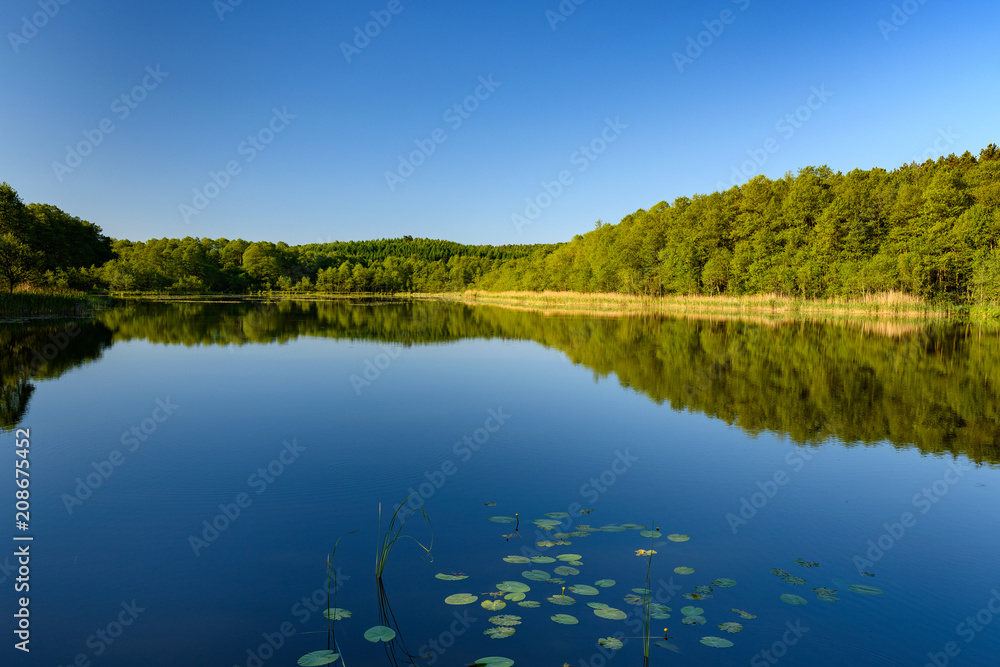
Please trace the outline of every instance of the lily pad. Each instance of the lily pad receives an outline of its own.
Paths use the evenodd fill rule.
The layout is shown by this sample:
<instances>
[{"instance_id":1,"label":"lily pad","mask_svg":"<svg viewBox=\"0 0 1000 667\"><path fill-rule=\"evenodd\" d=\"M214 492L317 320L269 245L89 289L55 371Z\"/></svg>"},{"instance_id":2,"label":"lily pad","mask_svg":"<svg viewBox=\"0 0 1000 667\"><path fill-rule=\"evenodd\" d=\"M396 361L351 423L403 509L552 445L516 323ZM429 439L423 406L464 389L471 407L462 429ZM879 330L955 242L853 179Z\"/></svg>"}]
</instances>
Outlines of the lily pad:
<instances>
[{"instance_id":1,"label":"lily pad","mask_svg":"<svg viewBox=\"0 0 1000 667\"><path fill-rule=\"evenodd\" d=\"M499 615L489 618L489 622L499 626L513 626L521 623L521 617L514 615Z\"/></svg>"},{"instance_id":2,"label":"lily pad","mask_svg":"<svg viewBox=\"0 0 1000 667\"><path fill-rule=\"evenodd\" d=\"M719 637L711 636L705 636L700 641L701 643L707 646L715 648L726 648L731 647L734 645L732 641Z\"/></svg>"},{"instance_id":3,"label":"lily pad","mask_svg":"<svg viewBox=\"0 0 1000 667\"><path fill-rule=\"evenodd\" d=\"M714 589L710 586L706 585L695 586L694 592L705 595L712 593Z\"/></svg>"},{"instance_id":4,"label":"lily pad","mask_svg":"<svg viewBox=\"0 0 1000 667\"><path fill-rule=\"evenodd\" d=\"M634 523L625 523L620 525L622 528L640 530L644 530L647 526Z\"/></svg>"},{"instance_id":5,"label":"lily pad","mask_svg":"<svg viewBox=\"0 0 1000 667\"><path fill-rule=\"evenodd\" d=\"M467 579L468 575L447 574L441 573L435 574L435 578L446 581L457 581Z\"/></svg>"},{"instance_id":6,"label":"lily pad","mask_svg":"<svg viewBox=\"0 0 1000 667\"><path fill-rule=\"evenodd\" d=\"M495 626L484 631L484 634L494 639L499 639L508 637L515 633L515 627Z\"/></svg>"},{"instance_id":7,"label":"lily pad","mask_svg":"<svg viewBox=\"0 0 1000 667\"><path fill-rule=\"evenodd\" d=\"M824 595L831 596L836 594L838 590L824 587L816 587L812 589L819 597Z\"/></svg>"},{"instance_id":8,"label":"lily pad","mask_svg":"<svg viewBox=\"0 0 1000 667\"><path fill-rule=\"evenodd\" d=\"M743 610L733 608L730 610L736 613L742 618L748 620L757 618L757 616Z\"/></svg>"},{"instance_id":9,"label":"lily pad","mask_svg":"<svg viewBox=\"0 0 1000 667\"><path fill-rule=\"evenodd\" d=\"M569 625L573 625L579 623L578 619L572 615L566 614L557 614L550 617L554 622L561 624Z\"/></svg>"},{"instance_id":10,"label":"lily pad","mask_svg":"<svg viewBox=\"0 0 1000 667\"><path fill-rule=\"evenodd\" d=\"M802 578L794 576L789 575L782 578L785 582L796 585L802 585L806 584L806 580Z\"/></svg>"},{"instance_id":11,"label":"lily pad","mask_svg":"<svg viewBox=\"0 0 1000 667\"><path fill-rule=\"evenodd\" d=\"M616 650L621 649L624 645L622 641L614 637L609 637L605 638L598 639L598 644L602 647L607 648L611 650Z\"/></svg>"},{"instance_id":12,"label":"lily pad","mask_svg":"<svg viewBox=\"0 0 1000 667\"><path fill-rule=\"evenodd\" d=\"M551 529L560 526L562 522L558 520L552 519L536 519L532 521L536 525L544 529Z\"/></svg>"},{"instance_id":13,"label":"lily pad","mask_svg":"<svg viewBox=\"0 0 1000 667\"><path fill-rule=\"evenodd\" d=\"M595 586L603 588L614 586L616 582L612 579L601 579L595 582Z\"/></svg>"},{"instance_id":14,"label":"lily pad","mask_svg":"<svg viewBox=\"0 0 1000 667\"><path fill-rule=\"evenodd\" d=\"M812 561L807 561L801 558L797 558L793 561L800 566L812 568L813 567L819 567L819 563Z\"/></svg>"},{"instance_id":15,"label":"lily pad","mask_svg":"<svg viewBox=\"0 0 1000 667\"><path fill-rule=\"evenodd\" d=\"M518 605L525 608L536 608L541 606L539 602L535 601L519 601Z\"/></svg>"},{"instance_id":16,"label":"lily pad","mask_svg":"<svg viewBox=\"0 0 1000 667\"><path fill-rule=\"evenodd\" d=\"M714 597L710 594L690 593L686 593L682 595L685 599L692 600L701 600L706 599Z\"/></svg>"},{"instance_id":17,"label":"lily pad","mask_svg":"<svg viewBox=\"0 0 1000 667\"><path fill-rule=\"evenodd\" d=\"M720 578L713 581L712 584L719 587L726 588L732 587L736 586L736 581L731 578Z\"/></svg>"},{"instance_id":18,"label":"lily pad","mask_svg":"<svg viewBox=\"0 0 1000 667\"><path fill-rule=\"evenodd\" d=\"M654 530L643 530L639 533L641 537L650 538L657 538L661 537L661 532Z\"/></svg>"},{"instance_id":19,"label":"lily pad","mask_svg":"<svg viewBox=\"0 0 1000 667\"><path fill-rule=\"evenodd\" d=\"M557 519L566 518L570 516L570 514L566 512L552 512L544 514L544 516L550 519Z\"/></svg>"},{"instance_id":20,"label":"lily pad","mask_svg":"<svg viewBox=\"0 0 1000 667\"><path fill-rule=\"evenodd\" d=\"M792 576L788 572L780 568L771 568L770 573L776 576L781 577Z\"/></svg>"},{"instance_id":21,"label":"lily pad","mask_svg":"<svg viewBox=\"0 0 1000 667\"><path fill-rule=\"evenodd\" d=\"M582 559L582 555L578 554L561 554L555 557L561 561L578 561Z\"/></svg>"},{"instance_id":22,"label":"lily pad","mask_svg":"<svg viewBox=\"0 0 1000 667\"><path fill-rule=\"evenodd\" d=\"M481 607L489 611L498 611L504 609L506 606L506 602L499 600L485 600L481 603Z\"/></svg>"},{"instance_id":23,"label":"lily pad","mask_svg":"<svg viewBox=\"0 0 1000 667\"><path fill-rule=\"evenodd\" d=\"M514 517L504 516L493 516L488 518L489 520L496 523L504 524L515 523L518 519Z\"/></svg>"},{"instance_id":24,"label":"lily pad","mask_svg":"<svg viewBox=\"0 0 1000 667\"><path fill-rule=\"evenodd\" d=\"M834 603L839 601L839 598L833 595L822 594L817 596L817 598L823 601L828 602Z\"/></svg>"},{"instance_id":25,"label":"lily pad","mask_svg":"<svg viewBox=\"0 0 1000 667\"><path fill-rule=\"evenodd\" d=\"M693 615L689 616L683 616L682 623L686 625L701 625L707 622L704 616L696 616Z\"/></svg>"},{"instance_id":26,"label":"lily pad","mask_svg":"<svg viewBox=\"0 0 1000 667\"><path fill-rule=\"evenodd\" d=\"M678 574L685 575L693 574L695 571L693 568L685 566L682 566L674 568L674 572Z\"/></svg>"},{"instance_id":27,"label":"lily pad","mask_svg":"<svg viewBox=\"0 0 1000 667\"><path fill-rule=\"evenodd\" d=\"M562 576L575 575L579 575L579 570L573 567L567 566L559 566L554 569L554 573Z\"/></svg>"},{"instance_id":28,"label":"lily pad","mask_svg":"<svg viewBox=\"0 0 1000 667\"><path fill-rule=\"evenodd\" d=\"M672 534L667 536L667 539L674 542L685 542L690 540L690 536L683 534Z\"/></svg>"},{"instance_id":29,"label":"lily pad","mask_svg":"<svg viewBox=\"0 0 1000 667\"><path fill-rule=\"evenodd\" d=\"M326 618L334 621L352 617L352 612L346 609L338 608L328 608L322 613Z\"/></svg>"},{"instance_id":30,"label":"lily pad","mask_svg":"<svg viewBox=\"0 0 1000 667\"><path fill-rule=\"evenodd\" d=\"M364 638L369 641L374 643L381 642L388 642L395 638L396 634L395 631L390 628L385 626L378 625L372 627L365 631Z\"/></svg>"},{"instance_id":31,"label":"lily pad","mask_svg":"<svg viewBox=\"0 0 1000 667\"><path fill-rule=\"evenodd\" d=\"M644 605L648 599L648 596L642 596L633 594L629 594L624 597L624 601L628 604L639 606L640 605Z\"/></svg>"},{"instance_id":32,"label":"lily pad","mask_svg":"<svg viewBox=\"0 0 1000 667\"><path fill-rule=\"evenodd\" d=\"M513 660L503 657L491 656L493 657L486 657L478 659L472 663L470 667L510 667L515 664Z\"/></svg>"},{"instance_id":33,"label":"lily pad","mask_svg":"<svg viewBox=\"0 0 1000 667\"><path fill-rule=\"evenodd\" d=\"M572 586L567 589L576 594L589 596L598 595L600 591L596 588L591 586L580 584Z\"/></svg>"},{"instance_id":34,"label":"lily pad","mask_svg":"<svg viewBox=\"0 0 1000 667\"><path fill-rule=\"evenodd\" d=\"M601 526L600 530L606 532L622 532L626 530L625 526L613 525Z\"/></svg>"},{"instance_id":35,"label":"lily pad","mask_svg":"<svg viewBox=\"0 0 1000 667\"><path fill-rule=\"evenodd\" d=\"M575 599L569 596L560 594L561 595L554 595L546 599L551 603L559 605L568 606L573 604L576 602Z\"/></svg>"},{"instance_id":36,"label":"lily pad","mask_svg":"<svg viewBox=\"0 0 1000 667\"><path fill-rule=\"evenodd\" d=\"M536 542L536 546L542 547L544 548L548 548L556 546L556 542L551 540L541 540Z\"/></svg>"},{"instance_id":37,"label":"lily pad","mask_svg":"<svg viewBox=\"0 0 1000 667\"><path fill-rule=\"evenodd\" d=\"M636 587L631 589L634 593L641 595L649 595L651 591L649 589Z\"/></svg>"},{"instance_id":38,"label":"lily pad","mask_svg":"<svg viewBox=\"0 0 1000 667\"><path fill-rule=\"evenodd\" d=\"M529 580L538 581L547 581L550 577L549 573L541 570L531 570L522 572L522 577Z\"/></svg>"},{"instance_id":39,"label":"lily pad","mask_svg":"<svg viewBox=\"0 0 1000 667\"><path fill-rule=\"evenodd\" d=\"M742 624L735 622L725 622L718 625L719 629L729 633L737 633L743 630Z\"/></svg>"},{"instance_id":40,"label":"lily pad","mask_svg":"<svg viewBox=\"0 0 1000 667\"><path fill-rule=\"evenodd\" d=\"M322 650L309 653L301 657L298 661L298 665L306 667L313 667L332 663L339 659L340 654L329 650Z\"/></svg>"},{"instance_id":41,"label":"lily pad","mask_svg":"<svg viewBox=\"0 0 1000 667\"><path fill-rule=\"evenodd\" d=\"M544 563L551 563L556 562L556 559L551 557L545 556L537 556L530 558L530 562L539 564Z\"/></svg>"},{"instance_id":42,"label":"lily pad","mask_svg":"<svg viewBox=\"0 0 1000 667\"><path fill-rule=\"evenodd\" d=\"M495 586L498 590L509 593L523 593L527 592L531 589L528 585L521 582L513 581L505 581Z\"/></svg>"},{"instance_id":43,"label":"lily pad","mask_svg":"<svg viewBox=\"0 0 1000 667\"><path fill-rule=\"evenodd\" d=\"M605 603L599 602L588 602L587 605L592 608L597 609L607 608L610 606Z\"/></svg>"},{"instance_id":44,"label":"lily pad","mask_svg":"<svg viewBox=\"0 0 1000 667\"><path fill-rule=\"evenodd\" d=\"M683 615L688 616L699 616L704 614L704 609L700 607L692 606L689 605L681 608L680 610Z\"/></svg>"},{"instance_id":45,"label":"lily pad","mask_svg":"<svg viewBox=\"0 0 1000 667\"><path fill-rule=\"evenodd\" d=\"M478 600L478 596L467 593L461 593L449 596L445 599L445 603L451 605L463 605L470 604Z\"/></svg>"},{"instance_id":46,"label":"lily pad","mask_svg":"<svg viewBox=\"0 0 1000 667\"><path fill-rule=\"evenodd\" d=\"M611 620L623 620L627 618L627 614L621 610L609 607L604 608L595 609L594 614L599 617Z\"/></svg>"},{"instance_id":47,"label":"lily pad","mask_svg":"<svg viewBox=\"0 0 1000 667\"><path fill-rule=\"evenodd\" d=\"M786 593L781 595L780 599L784 602L791 605L803 605L807 604L807 600L800 596Z\"/></svg>"},{"instance_id":48,"label":"lily pad","mask_svg":"<svg viewBox=\"0 0 1000 667\"><path fill-rule=\"evenodd\" d=\"M855 584L848 586L848 590L856 593L868 595L880 595L884 593L884 591L878 588L865 585Z\"/></svg>"},{"instance_id":49,"label":"lily pad","mask_svg":"<svg viewBox=\"0 0 1000 667\"><path fill-rule=\"evenodd\" d=\"M503 558L504 561L509 563L526 564L532 561L528 558L523 556L517 555L510 555Z\"/></svg>"},{"instance_id":50,"label":"lily pad","mask_svg":"<svg viewBox=\"0 0 1000 667\"><path fill-rule=\"evenodd\" d=\"M522 601L526 597L524 593L518 592L516 593L509 593L504 595L504 599L510 601L517 602Z\"/></svg>"}]
</instances>

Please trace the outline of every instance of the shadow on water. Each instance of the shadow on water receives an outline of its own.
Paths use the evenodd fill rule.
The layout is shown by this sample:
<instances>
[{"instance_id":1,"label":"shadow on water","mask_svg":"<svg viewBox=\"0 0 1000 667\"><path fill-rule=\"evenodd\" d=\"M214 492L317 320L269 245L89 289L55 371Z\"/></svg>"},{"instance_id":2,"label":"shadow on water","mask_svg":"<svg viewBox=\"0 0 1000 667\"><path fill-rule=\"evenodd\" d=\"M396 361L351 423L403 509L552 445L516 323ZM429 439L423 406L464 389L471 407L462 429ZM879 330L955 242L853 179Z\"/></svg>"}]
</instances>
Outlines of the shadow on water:
<instances>
[{"instance_id":1,"label":"shadow on water","mask_svg":"<svg viewBox=\"0 0 1000 667\"><path fill-rule=\"evenodd\" d=\"M97 314L95 321L49 321L0 327L0 345L3 349L0 428L11 429L24 417L36 381L53 378L94 359L115 342L138 340L170 345L237 345L279 343L306 337L412 345L443 344L472 338L532 341L562 352L574 363L592 370L595 380L613 374L621 384L675 410L695 411L738 427L751 434L778 432L803 445L834 439L848 446L889 442L898 447L916 447L924 453L963 455L977 462L1000 463L1000 401L993 386L1000 371L1000 334L968 324L944 323L901 325L865 322L764 322L683 318L656 315L615 318L580 315L557 315L436 301L349 300L136 303Z\"/></svg>"}]
</instances>

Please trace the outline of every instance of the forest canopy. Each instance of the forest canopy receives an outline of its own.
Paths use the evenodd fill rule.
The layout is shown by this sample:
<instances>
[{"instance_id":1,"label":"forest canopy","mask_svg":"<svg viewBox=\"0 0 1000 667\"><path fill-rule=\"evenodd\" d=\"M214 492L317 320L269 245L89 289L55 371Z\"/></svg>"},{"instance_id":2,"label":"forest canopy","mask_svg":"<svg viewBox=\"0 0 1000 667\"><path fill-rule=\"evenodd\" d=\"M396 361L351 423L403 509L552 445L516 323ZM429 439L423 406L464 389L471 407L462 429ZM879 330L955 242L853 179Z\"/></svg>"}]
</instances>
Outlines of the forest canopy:
<instances>
[{"instance_id":1,"label":"forest canopy","mask_svg":"<svg viewBox=\"0 0 1000 667\"><path fill-rule=\"evenodd\" d=\"M433 292L466 290L563 290L653 295L774 293L812 298L898 291L922 297L983 302L1000 300L1000 149L992 143L976 157L969 152L906 165L892 171L877 168L839 173L826 166L807 167L774 181L762 175L724 191L679 198L628 214L619 224L601 224L563 244L476 246L412 237L290 246L284 243L207 238L157 239L141 242L108 239L97 226L45 204L24 205L9 184L0 185L0 286L10 290L21 284L95 290L194 293L242 293L261 290L312 292Z\"/></svg>"}]
</instances>

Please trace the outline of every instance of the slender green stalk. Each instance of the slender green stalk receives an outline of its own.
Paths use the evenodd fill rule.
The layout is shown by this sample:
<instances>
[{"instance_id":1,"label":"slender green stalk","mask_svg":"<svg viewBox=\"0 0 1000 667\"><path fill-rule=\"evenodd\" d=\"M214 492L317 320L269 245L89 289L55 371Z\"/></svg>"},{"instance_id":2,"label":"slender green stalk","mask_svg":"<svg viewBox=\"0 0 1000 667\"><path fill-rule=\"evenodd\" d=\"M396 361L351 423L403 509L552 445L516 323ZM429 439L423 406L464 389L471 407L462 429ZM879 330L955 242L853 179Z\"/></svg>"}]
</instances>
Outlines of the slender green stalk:
<instances>
[{"instance_id":1,"label":"slender green stalk","mask_svg":"<svg viewBox=\"0 0 1000 667\"><path fill-rule=\"evenodd\" d=\"M400 519L399 513L414 494L410 494L392 515L384 534L381 530L382 510L381 503L379 504L378 527L378 532L381 537L381 541L376 552L376 579L381 581L383 573L388 557L397 541L406 537L414 542L432 559L433 532L431 536L430 546L426 546L411 536L401 534L409 518L409 514ZM429 517L421 505L420 510L426 523L430 528L431 524Z\"/></svg>"},{"instance_id":2,"label":"slender green stalk","mask_svg":"<svg viewBox=\"0 0 1000 667\"><path fill-rule=\"evenodd\" d=\"M326 584L327 600L327 609L333 608L337 607L336 600L339 587L336 570L333 565L333 562L340 540L348 535L361 531L355 530L341 535L336 542L331 554L329 554L326 562L327 566L327 580ZM327 650L334 650L338 651L335 635L335 618L328 617L328 641ZM331 581L334 585L333 590L333 603L331 606L331 593L330 589ZM331 649L331 641L334 647Z\"/></svg>"}]
</instances>

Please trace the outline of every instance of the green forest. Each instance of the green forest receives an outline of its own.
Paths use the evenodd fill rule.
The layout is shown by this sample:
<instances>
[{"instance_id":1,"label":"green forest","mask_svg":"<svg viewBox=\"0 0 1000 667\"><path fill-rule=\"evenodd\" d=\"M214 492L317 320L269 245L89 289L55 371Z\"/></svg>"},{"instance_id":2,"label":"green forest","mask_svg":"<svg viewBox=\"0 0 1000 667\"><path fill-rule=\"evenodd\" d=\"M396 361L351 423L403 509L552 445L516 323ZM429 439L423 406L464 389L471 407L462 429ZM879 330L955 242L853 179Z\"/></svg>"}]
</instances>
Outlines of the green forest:
<instances>
[{"instance_id":1,"label":"green forest","mask_svg":"<svg viewBox=\"0 0 1000 667\"><path fill-rule=\"evenodd\" d=\"M0 286L11 292L26 287L84 291L241 294L264 291L342 293L397 293L457 291L556 290L653 295L780 294L804 298L853 297L892 290L928 299L964 303L996 303L1000 298L1000 151L992 143L975 156L968 152L888 170L877 168L839 173L825 166L804 168L775 181L761 175L723 192L677 198L628 215L617 224L596 223L594 230L558 244L475 246L413 237L291 246L272 242L204 238L158 239L143 242L109 239L98 226L46 204L24 204L10 184L0 185Z\"/></svg>"}]
</instances>

